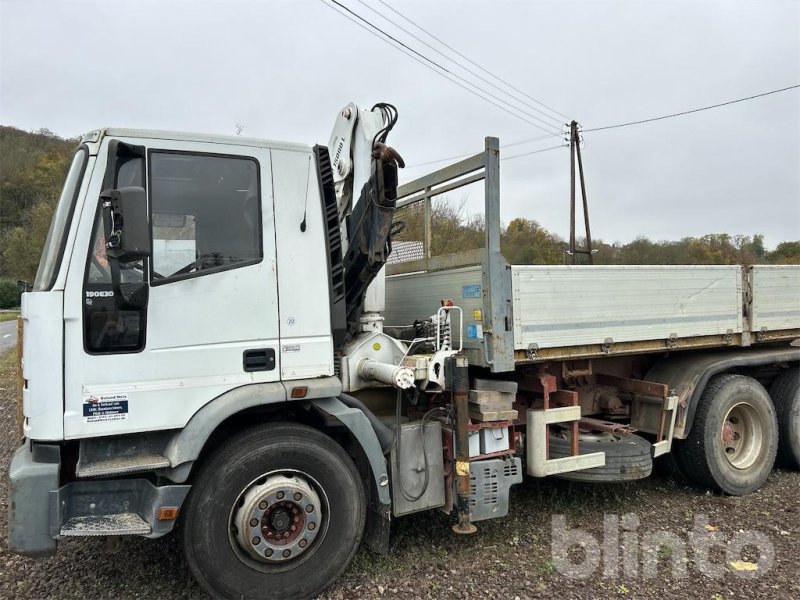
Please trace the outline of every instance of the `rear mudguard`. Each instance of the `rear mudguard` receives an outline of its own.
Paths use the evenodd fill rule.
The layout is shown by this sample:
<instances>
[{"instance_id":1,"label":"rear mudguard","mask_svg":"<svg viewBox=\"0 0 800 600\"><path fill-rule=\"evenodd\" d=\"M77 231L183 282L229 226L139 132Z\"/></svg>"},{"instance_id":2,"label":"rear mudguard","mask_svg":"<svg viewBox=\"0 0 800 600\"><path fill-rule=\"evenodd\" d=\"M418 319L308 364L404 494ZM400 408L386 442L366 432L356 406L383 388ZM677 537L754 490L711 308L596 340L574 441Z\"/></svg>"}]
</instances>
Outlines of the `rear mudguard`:
<instances>
[{"instance_id":1,"label":"rear mudguard","mask_svg":"<svg viewBox=\"0 0 800 600\"><path fill-rule=\"evenodd\" d=\"M772 347L770 348L740 348L721 351L678 353L668 356L654 365L647 374L645 380L667 384L678 397L682 410L679 410L675 428L675 438L685 439L690 431L697 406L709 380L715 375L738 368L787 363L796 363L800 361L800 348L792 347Z\"/></svg>"}]
</instances>

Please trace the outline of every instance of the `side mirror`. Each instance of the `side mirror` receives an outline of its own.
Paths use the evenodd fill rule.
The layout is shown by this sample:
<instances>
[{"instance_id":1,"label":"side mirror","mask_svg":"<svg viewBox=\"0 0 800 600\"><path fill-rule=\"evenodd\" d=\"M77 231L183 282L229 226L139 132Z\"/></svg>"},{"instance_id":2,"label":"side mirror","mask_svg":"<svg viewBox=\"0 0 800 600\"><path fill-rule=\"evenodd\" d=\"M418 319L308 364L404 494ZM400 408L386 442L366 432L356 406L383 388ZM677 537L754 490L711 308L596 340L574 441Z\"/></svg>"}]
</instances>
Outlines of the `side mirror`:
<instances>
[{"instance_id":1,"label":"side mirror","mask_svg":"<svg viewBox=\"0 0 800 600\"><path fill-rule=\"evenodd\" d=\"M120 308L131 309L137 309L141 310L147 308L149 296L149 285L145 282L137 283L122 283L118 292L118 304Z\"/></svg>"},{"instance_id":2,"label":"side mirror","mask_svg":"<svg viewBox=\"0 0 800 600\"><path fill-rule=\"evenodd\" d=\"M136 186L131 186L105 191L100 196L104 213L104 220L107 225L107 256L122 263L126 263L149 257L151 244L145 188Z\"/></svg>"}]
</instances>

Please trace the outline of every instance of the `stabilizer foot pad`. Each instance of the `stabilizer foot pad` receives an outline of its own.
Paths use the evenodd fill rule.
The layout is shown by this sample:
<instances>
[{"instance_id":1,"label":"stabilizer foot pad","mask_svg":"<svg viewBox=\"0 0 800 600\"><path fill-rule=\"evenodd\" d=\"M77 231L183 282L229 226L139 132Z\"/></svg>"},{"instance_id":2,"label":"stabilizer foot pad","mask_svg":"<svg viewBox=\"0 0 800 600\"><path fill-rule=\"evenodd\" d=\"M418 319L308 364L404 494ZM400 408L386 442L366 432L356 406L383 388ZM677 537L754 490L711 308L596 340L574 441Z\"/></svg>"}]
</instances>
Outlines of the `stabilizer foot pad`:
<instances>
[{"instance_id":1,"label":"stabilizer foot pad","mask_svg":"<svg viewBox=\"0 0 800 600\"><path fill-rule=\"evenodd\" d=\"M477 532L477 528L474 524L470 523L465 524L457 523L452 526L453 532L459 535L467 535L472 534Z\"/></svg>"}]
</instances>

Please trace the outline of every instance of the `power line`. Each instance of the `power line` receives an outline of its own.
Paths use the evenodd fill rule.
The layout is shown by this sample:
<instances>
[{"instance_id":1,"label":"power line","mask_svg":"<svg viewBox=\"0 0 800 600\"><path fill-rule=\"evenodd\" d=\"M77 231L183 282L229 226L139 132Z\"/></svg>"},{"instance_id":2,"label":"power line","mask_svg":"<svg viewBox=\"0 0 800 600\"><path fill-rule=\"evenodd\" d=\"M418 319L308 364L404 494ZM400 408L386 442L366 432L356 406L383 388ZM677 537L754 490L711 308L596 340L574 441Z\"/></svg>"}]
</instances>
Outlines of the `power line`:
<instances>
[{"instance_id":1,"label":"power line","mask_svg":"<svg viewBox=\"0 0 800 600\"><path fill-rule=\"evenodd\" d=\"M323 0L323 4L349 20L373 36L397 49L423 66L431 70L435 73L443 76L458 86L501 109L502 110L535 126L535 124L506 109L506 108L479 94L473 90L463 85L454 79L449 78L446 74L436 70L413 54L404 49L401 45L395 45L390 41L382 37L377 33L356 20L347 14L328 4Z\"/></svg>"},{"instance_id":2,"label":"power line","mask_svg":"<svg viewBox=\"0 0 800 600\"><path fill-rule=\"evenodd\" d=\"M742 98L689 110L647 119L612 125L581 130L582 133L599 131L630 126L652 122L695 113L767 96L795 89L800 88L800 83L790 86ZM469 156L471 154L462 154L462 155L410 165L408 168L413 168L447 161ZM556 137L554 135L526 139L502 145L501 148L505 148L513 146L542 140L551 137ZM538 153L538 150L533 152L521 154L515 156L523 156Z\"/></svg>"},{"instance_id":3,"label":"power line","mask_svg":"<svg viewBox=\"0 0 800 600\"><path fill-rule=\"evenodd\" d=\"M533 151L500 158L500 161L512 160L518 158L542 153L563 148L569 148L569 144L561 144L559 145L553 146ZM429 163L424 163L411 166L406 168L410 168L422 166L425 164L432 164L435 162L442 162L470 155L462 155L457 157L453 157L436 161L432 161ZM406 183L412 180L406 180L401 183Z\"/></svg>"},{"instance_id":4,"label":"power line","mask_svg":"<svg viewBox=\"0 0 800 600\"><path fill-rule=\"evenodd\" d=\"M439 159L432 160L420 163L410 164L412 165L406 165L405 169L412 169L448 161L461 159L472 155L474 153L467 153Z\"/></svg>"},{"instance_id":5,"label":"power line","mask_svg":"<svg viewBox=\"0 0 800 600\"><path fill-rule=\"evenodd\" d=\"M726 106L783 92L798 88L800 88L800 83L790 86L746 97L716 104L679 112L646 119L617 124L586 129L582 129L582 133L600 131L642 124L700 112Z\"/></svg>"},{"instance_id":6,"label":"power line","mask_svg":"<svg viewBox=\"0 0 800 600\"><path fill-rule=\"evenodd\" d=\"M506 160L510 160L522 157L541 153L562 148L569 148L569 145L563 144L558 145L538 150L533 151L500 158L501 161Z\"/></svg>"},{"instance_id":7,"label":"power line","mask_svg":"<svg viewBox=\"0 0 800 600\"><path fill-rule=\"evenodd\" d=\"M534 122L527 119L516 112L508 109L480 94L473 89L462 84L451 77L455 77L470 86L524 114L528 114L513 106L504 100L456 74L389 34L349 8L336 0L329 1L343 9L364 23L372 29L368 29L344 13L336 9L325 1L321 0L328 7L357 24L383 41L410 56L410 52L424 60L414 59L436 73L446 78L469 92L527 123L547 133L553 133L553 131L546 129ZM379 35L371 30L379 31L385 38ZM393 41L398 45L391 44L389 40Z\"/></svg>"},{"instance_id":8,"label":"power line","mask_svg":"<svg viewBox=\"0 0 800 600\"><path fill-rule=\"evenodd\" d=\"M546 118L551 120L553 123L544 120L529 113L523 113L548 127L560 127L564 125L561 121L537 108L528 102L521 99L515 95L497 88L497 85L479 74L450 57L437 48L393 20L386 16L363 0L356 0L361 4L380 17L393 25L427 47L481 81L493 87L502 93L508 96L518 103L542 115ZM382 3L395 13L400 14L388 4ZM428 33L429 36L442 43L440 40Z\"/></svg>"},{"instance_id":9,"label":"power line","mask_svg":"<svg viewBox=\"0 0 800 600\"><path fill-rule=\"evenodd\" d=\"M501 148L506 148L547 139L557 136L555 135L549 135L535 138L530 138L516 141L501 145ZM564 136L565 141L570 132L557 134L563 136Z\"/></svg>"},{"instance_id":10,"label":"power line","mask_svg":"<svg viewBox=\"0 0 800 600\"><path fill-rule=\"evenodd\" d=\"M356 20L349 15L328 4L322 0L325 5L363 29L367 32L405 54L423 66L444 77L453 83L481 99L486 101L507 113L520 119L540 129L545 130L534 123L483 96L472 89L467 87L454 79L450 78L447 74L437 70L404 48L402 42L397 42L401 45L395 45L389 40L382 37L374 31ZM426 60L431 61L426 57L422 57ZM364 20L359 15L358 18ZM553 133L552 135L562 135Z\"/></svg>"},{"instance_id":11,"label":"power line","mask_svg":"<svg viewBox=\"0 0 800 600\"><path fill-rule=\"evenodd\" d=\"M514 86L485 68L460 52L400 12L383 0L378 1L405 20L413 25L418 29L476 67L502 83L511 89L521 94L532 101L555 114L569 121L572 120L562 113L548 106L519 89Z\"/></svg>"},{"instance_id":12,"label":"power line","mask_svg":"<svg viewBox=\"0 0 800 600\"><path fill-rule=\"evenodd\" d=\"M467 153L458 155L409 165L404 168L411 169L449 161L467 157L472 155L475 153ZM554 134L553 134L511 142L507 144L503 144L499 147L502 149L533 142L549 139L563 135L562 133Z\"/></svg>"}]
</instances>

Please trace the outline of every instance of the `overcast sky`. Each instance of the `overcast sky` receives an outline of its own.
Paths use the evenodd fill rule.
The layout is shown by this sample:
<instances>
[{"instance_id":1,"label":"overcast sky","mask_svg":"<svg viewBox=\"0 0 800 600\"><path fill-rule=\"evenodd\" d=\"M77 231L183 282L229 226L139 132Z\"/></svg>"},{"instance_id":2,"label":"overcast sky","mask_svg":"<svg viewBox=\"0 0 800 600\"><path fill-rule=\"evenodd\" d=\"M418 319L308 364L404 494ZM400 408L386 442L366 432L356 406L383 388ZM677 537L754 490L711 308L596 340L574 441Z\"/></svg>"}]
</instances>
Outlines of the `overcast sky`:
<instances>
[{"instance_id":1,"label":"overcast sky","mask_svg":"<svg viewBox=\"0 0 800 600\"><path fill-rule=\"evenodd\" d=\"M237 122L245 126L242 135L311 143L326 143L337 111L352 100L365 107L384 100L397 105L401 118L389 141L412 164L481 150L484 136L499 136L502 144L545 135L540 129L481 100L356 26L319 0L291 1L104 2L0 0L0 123L26 129L48 128L66 137L107 125L234 134ZM404 2L389 0L393 7L471 59L543 103L591 128L686 110L800 83L800 2L795 0L721 1L676 1ZM607 241L629 241L639 235L665 240L714 232L765 234L768 247L785 239L800 239L800 89L752 101L650 124L585 134L584 156L593 235ZM563 236L568 236L569 152L564 148L501 162L502 216L507 221L516 216L530 217ZM357 0L339 1L444 65L444 59L377 16ZM505 157L555 145L559 137L501 150ZM422 37L421 33L375 0L368 4ZM468 209L476 213L481 190L468 191ZM421 175L436 165L408 170L403 179Z\"/></svg>"}]
</instances>

